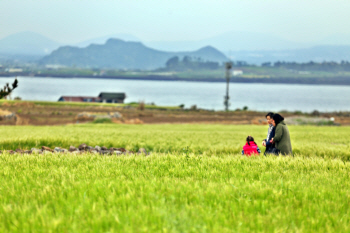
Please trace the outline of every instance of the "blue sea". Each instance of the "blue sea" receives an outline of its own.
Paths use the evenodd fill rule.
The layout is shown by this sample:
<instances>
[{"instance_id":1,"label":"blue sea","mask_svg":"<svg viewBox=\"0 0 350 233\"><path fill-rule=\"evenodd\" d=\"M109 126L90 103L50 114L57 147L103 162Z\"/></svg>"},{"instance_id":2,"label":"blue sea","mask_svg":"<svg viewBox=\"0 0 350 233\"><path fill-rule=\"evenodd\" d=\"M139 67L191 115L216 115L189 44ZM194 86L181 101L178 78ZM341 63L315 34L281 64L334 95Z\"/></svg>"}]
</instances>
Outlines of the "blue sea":
<instances>
[{"instance_id":1,"label":"blue sea","mask_svg":"<svg viewBox=\"0 0 350 233\"><path fill-rule=\"evenodd\" d=\"M124 92L127 96L125 103L143 101L146 103L154 103L161 106L177 106L184 103L186 109L196 104L198 108L213 110L224 110L224 97L226 89L226 83L173 81L151 81L107 79L77 78L48 78L18 77L19 86L12 94L12 98L18 96L25 100L57 101L62 95L71 96L98 96L100 92ZM230 108L232 110L246 106L251 110L268 111L279 111L283 110L294 111L311 112L315 110L328 112L335 111L350 111L350 86L285 84L272 84L230 83L229 89L230 101ZM0 77L0 85L2 86L6 83L12 83L15 77Z\"/></svg>"}]
</instances>

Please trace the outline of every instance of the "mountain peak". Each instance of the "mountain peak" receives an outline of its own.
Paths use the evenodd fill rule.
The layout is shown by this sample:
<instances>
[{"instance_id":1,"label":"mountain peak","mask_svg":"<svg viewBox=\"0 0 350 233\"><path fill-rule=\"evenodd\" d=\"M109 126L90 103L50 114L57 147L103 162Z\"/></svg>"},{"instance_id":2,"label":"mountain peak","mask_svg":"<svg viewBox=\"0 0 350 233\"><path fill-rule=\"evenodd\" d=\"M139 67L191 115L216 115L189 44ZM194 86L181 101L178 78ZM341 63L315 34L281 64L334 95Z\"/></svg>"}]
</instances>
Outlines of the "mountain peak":
<instances>
[{"instance_id":1,"label":"mountain peak","mask_svg":"<svg viewBox=\"0 0 350 233\"><path fill-rule=\"evenodd\" d=\"M111 38L107 40L106 43L106 44L117 43L128 43L126 41L116 38Z\"/></svg>"},{"instance_id":2,"label":"mountain peak","mask_svg":"<svg viewBox=\"0 0 350 233\"><path fill-rule=\"evenodd\" d=\"M218 51L219 52L217 49L212 46L208 46L210 45L203 47L198 50L199 51L210 51L210 52L214 51Z\"/></svg>"},{"instance_id":3,"label":"mountain peak","mask_svg":"<svg viewBox=\"0 0 350 233\"><path fill-rule=\"evenodd\" d=\"M106 41L105 45L109 46L111 45L126 46L124 45L133 46L141 46L146 47L140 42L130 41L126 41L121 39L115 38L111 38Z\"/></svg>"},{"instance_id":4,"label":"mountain peak","mask_svg":"<svg viewBox=\"0 0 350 233\"><path fill-rule=\"evenodd\" d=\"M200 50L191 52L167 52L155 50L144 45L140 42L134 42L126 41L119 39L111 38L106 41L106 44L93 44L85 48L71 47L62 47L52 53L48 56L44 57L41 61L42 64L55 64L69 66L85 67L121 69L142 69L146 70L164 67L167 60L175 56L187 56L200 58L206 61L222 62L228 59L221 52L210 46L205 47Z\"/></svg>"}]
</instances>

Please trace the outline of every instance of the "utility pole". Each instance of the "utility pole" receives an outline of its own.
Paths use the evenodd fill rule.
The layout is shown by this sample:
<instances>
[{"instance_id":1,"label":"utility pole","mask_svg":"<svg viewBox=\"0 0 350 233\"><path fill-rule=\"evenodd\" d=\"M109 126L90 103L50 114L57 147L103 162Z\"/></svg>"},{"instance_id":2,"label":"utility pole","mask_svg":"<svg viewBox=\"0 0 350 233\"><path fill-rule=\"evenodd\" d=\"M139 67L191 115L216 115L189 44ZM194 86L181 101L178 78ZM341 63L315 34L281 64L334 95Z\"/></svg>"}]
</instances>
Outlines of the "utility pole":
<instances>
[{"instance_id":1,"label":"utility pole","mask_svg":"<svg viewBox=\"0 0 350 233\"><path fill-rule=\"evenodd\" d=\"M225 111L229 111L228 110L230 104L229 101L229 80L231 75L232 63L233 62L227 62L225 63L226 73L226 96L224 96L224 99Z\"/></svg>"}]
</instances>

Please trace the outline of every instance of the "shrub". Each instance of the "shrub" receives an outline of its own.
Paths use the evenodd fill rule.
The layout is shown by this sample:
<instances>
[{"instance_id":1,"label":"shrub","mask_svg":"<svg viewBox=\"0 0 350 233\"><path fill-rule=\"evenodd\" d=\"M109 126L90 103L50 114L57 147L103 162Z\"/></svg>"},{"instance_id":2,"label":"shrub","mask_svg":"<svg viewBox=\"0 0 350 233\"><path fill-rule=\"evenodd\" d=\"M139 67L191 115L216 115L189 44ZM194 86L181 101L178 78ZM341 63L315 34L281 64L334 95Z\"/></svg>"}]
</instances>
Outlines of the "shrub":
<instances>
[{"instance_id":1,"label":"shrub","mask_svg":"<svg viewBox=\"0 0 350 233\"><path fill-rule=\"evenodd\" d=\"M96 124L111 123L112 123L112 120L109 118L99 118L95 119L92 123Z\"/></svg>"}]
</instances>

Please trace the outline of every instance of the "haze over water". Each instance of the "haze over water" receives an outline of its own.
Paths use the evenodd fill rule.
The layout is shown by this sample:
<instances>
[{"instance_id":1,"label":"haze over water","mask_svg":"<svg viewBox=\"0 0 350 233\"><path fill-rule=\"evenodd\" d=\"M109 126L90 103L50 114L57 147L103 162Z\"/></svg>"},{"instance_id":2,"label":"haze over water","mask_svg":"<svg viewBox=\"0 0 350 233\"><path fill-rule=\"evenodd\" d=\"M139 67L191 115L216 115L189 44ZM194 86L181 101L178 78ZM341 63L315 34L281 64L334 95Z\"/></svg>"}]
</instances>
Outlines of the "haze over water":
<instances>
[{"instance_id":1,"label":"haze over water","mask_svg":"<svg viewBox=\"0 0 350 233\"><path fill-rule=\"evenodd\" d=\"M226 83L170 81L151 81L129 80L105 79L75 78L38 78L18 77L19 87L13 92L12 97L18 96L25 100L57 101L62 95L69 96L98 96L100 92L125 92L127 96L125 103L143 101L161 106L177 106L184 103L186 109L196 104L198 108L217 110L224 110L223 102L226 88ZM230 109L232 110L246 106L251 110L270 111L282 111L280 110L311 112L314 110L323 111L350 111L350 86L301 85L297 84L260 84L230 83ZM13 83L14 77L9 78L0 78L0 84Z\"/></svg>"}]
</instances>

